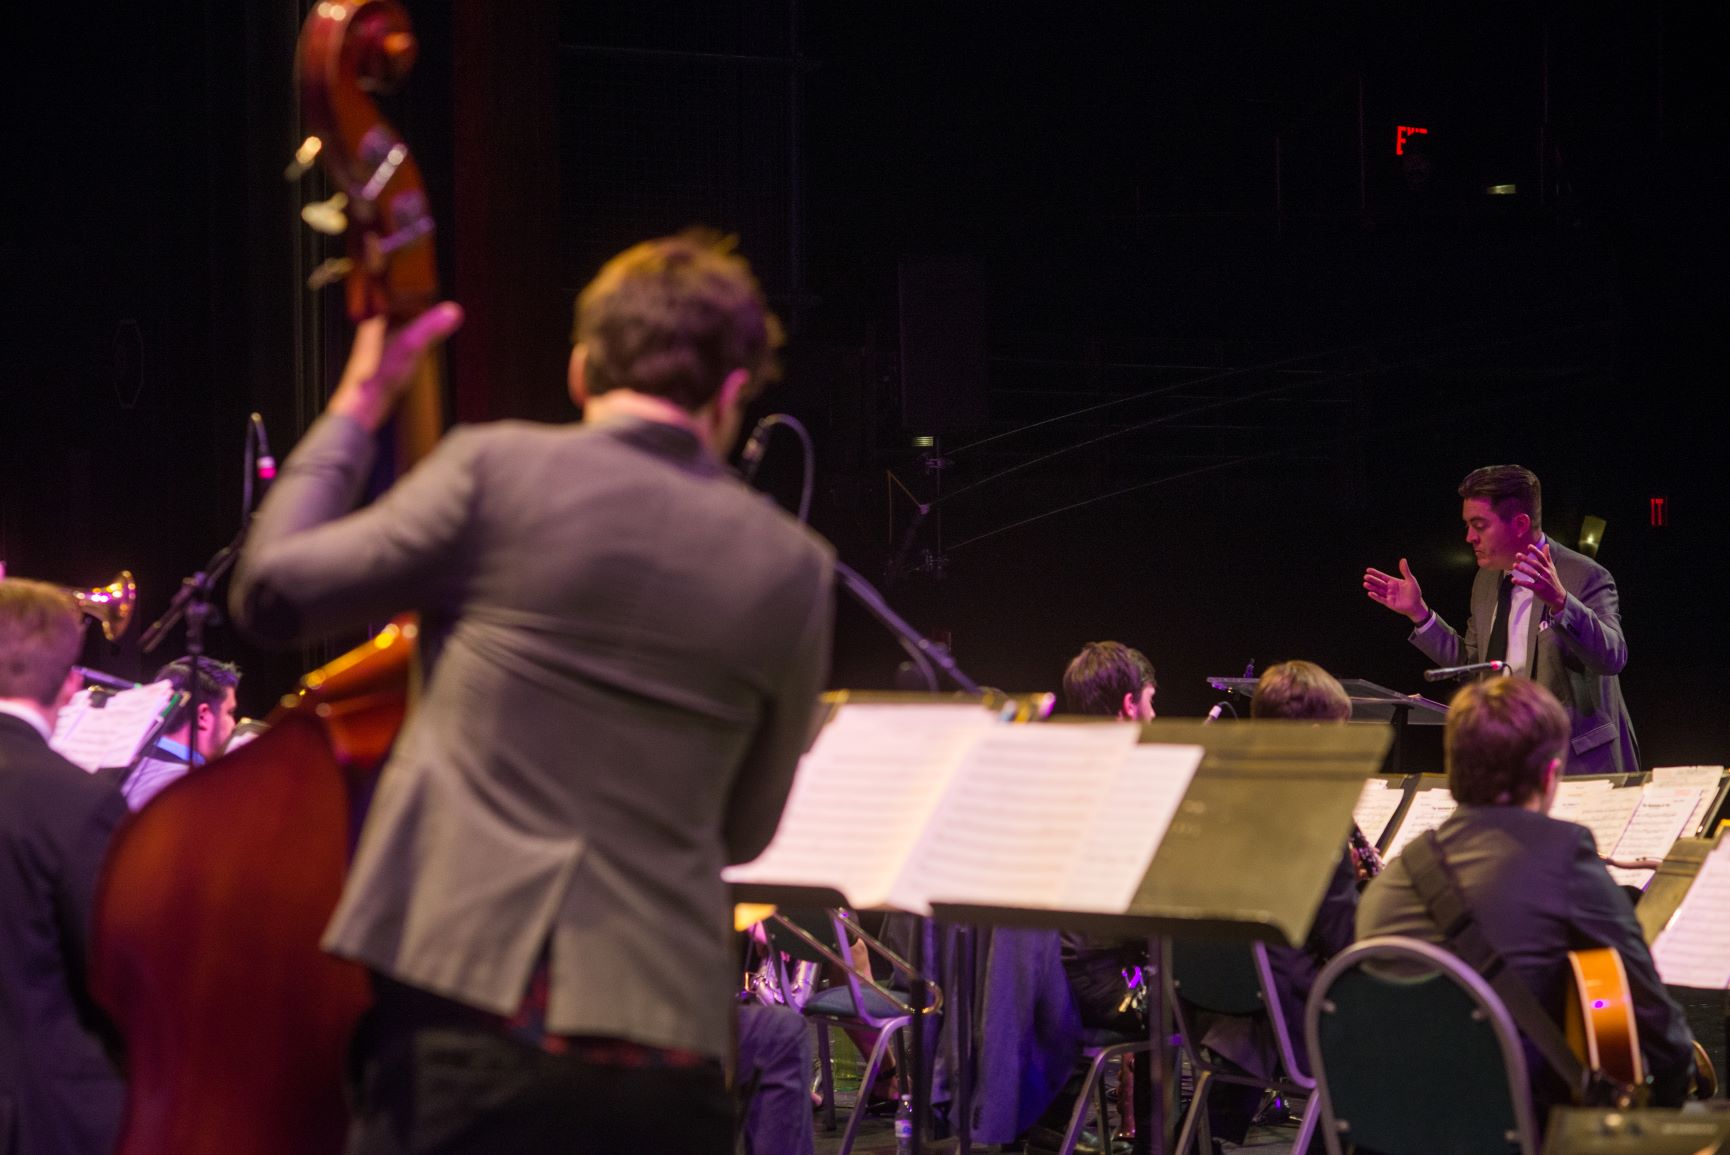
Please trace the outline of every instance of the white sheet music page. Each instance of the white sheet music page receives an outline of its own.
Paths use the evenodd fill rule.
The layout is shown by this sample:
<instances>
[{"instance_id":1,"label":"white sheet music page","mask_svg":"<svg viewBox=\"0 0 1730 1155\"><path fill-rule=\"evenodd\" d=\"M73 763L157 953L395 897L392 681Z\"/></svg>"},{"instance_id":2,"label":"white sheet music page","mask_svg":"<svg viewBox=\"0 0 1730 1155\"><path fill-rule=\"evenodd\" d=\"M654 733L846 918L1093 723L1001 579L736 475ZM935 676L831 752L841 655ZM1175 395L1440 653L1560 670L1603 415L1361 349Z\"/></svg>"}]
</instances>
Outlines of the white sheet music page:
<instances>
[{"instance_id":1,"label":"white sheet music page","mask_svg":"<svg viewBox=\"0 0 1730 1155\"><path fill-rule=\"evenodd\" d=\"M1641 801L1642 791L1637 788L1622 787L1593 793L1586 798L1578 811L1570 820L1591 830L1599 854L1610 855L1618 845Z\"/></svg>"},{"instance_id":2,"label":"white sheet music page","mask_svg":"<svg viewBox=\"0 0 1730 1155\"><path fill-rule=\"evenodd\" d=\"M1440 826L1457 808L1457 804L1448 788L1436 788L1418 791L1384 857L1388 862L1398 856L1409 842L1427 831Z\"/></svg>"},{"instance_id":3,"label":"white sheet music page","mask_svg":"<svg viewBox=\"0 0 1730 1155\"><path fill-rule=\"evenodd\" d=\"M1619 859L1663 859L1685 829L1689 816L1695 811L1704 790L1697 786L1647 786L1641 792L1641 799L1612 856ZM1649 882L1654 872L1650 870L1635 870L1611 867L1609 871L1618 884L1642 888Z\"/></svg>"},{"instance_id":4,"label":"white sheet music page","mask_svg":"<svg viewBox=\"0 0 1730 1155\"><path fill-rule=\"evenodd\" d=\"M1196 745L1144 744L1134 746L1117 766L1113 781L1099 797L1090 826L1082 838L1060 902L1061 909L1119 914L1129 906L1206 750Z\"/></svg>"},{"instance_id":5,"label":"white sheet music page","mask_svg":"<svg viewBox=\"0 0 1730 1155\"><path fill-rule=\"evenodd\" d=\"M722 874L727 881L835 887L858 907L882 906L903 862L965 751L982 735L997 726L993 714L976 704L864 704L843 704L801 761L777 834L765 852L751 863L728 867Z\"/></svg>"},{"instance_id":6,"label":"white sheet music page","mask_svg":"<svg viewBox=\"0 0 1730 1155\"><path fill-rule=\"evenodd\" d=\"M92 690L80 690L58 719L50 745L64 757L90 772L101 768L129 766L137 757L143 743L168 706L174 691L171 683L159 682L105 695L107 703L99 708L92 704Z\"/></svg>"},{"instance_id":7,"label":"white sheet music page","mask_svg":"<svg viewBox=\"0 0 1730 1155\"><path fill-rule=\"evenodd\" d=\"M1689 766L1685 767L1659 767L1652 769L1651 786L1692 786L1701 788L1702 796L1684 826L1683 837L1694 837L1698 835L1721 785L1725 769L1721 766Z\"/></svg>"},{"instance_id":8,"label":"white sheet music page","mask_svg":"<svg viewBox=\"0 0 1730 1155\"><path fill-rule=\"evenodd\" d=\"M1652 945L1652 954L1659 975L1665 984L1709 990L1730 988L1730 854L1730 841L1722 843L1709 854L1681 903Z\"/></svg>"},{"instance_id":9,"label":"white sheet music page","mask_svg":"<svg viewBox=\"0 0 1730 1155\"><path fill-rule=\"evenodd\" d=\"M931 900L984 905L1056 908L1082 840L1088 835L1096 806L1138 739L1139 728L1129 724L1003 725L982 736L963 758L890 894L890 905L917 913L929 913Z\"/></svg>"},{"instance_id":10,"label":"white sheet music page","mask_svg":"<svg viewBox=\"0 0 1730 1155\"><path fill-rule=\"evenodd\" d=\"M1377 843L1404 797L1403 787L1400 780L1372 777L1366 780L1353 812L1354 819L1358 827L1372 844Z\"/></svg>"},{"instance_id":11,"label":"white sheet music page","mask_svg":"<svg viewBox=\"0 0 1730 1155\"><path fill-rule=\"evenodd\" d=\"M1602 791L1612 789L1613 785L1609 780L1600 778L1573 780L1563 778L1558 784L1555 798L1549 813L1550 817L1565 821L1578 822L1578 816L1585 806L1588 798Z\"/></svg>"}]
</instances>

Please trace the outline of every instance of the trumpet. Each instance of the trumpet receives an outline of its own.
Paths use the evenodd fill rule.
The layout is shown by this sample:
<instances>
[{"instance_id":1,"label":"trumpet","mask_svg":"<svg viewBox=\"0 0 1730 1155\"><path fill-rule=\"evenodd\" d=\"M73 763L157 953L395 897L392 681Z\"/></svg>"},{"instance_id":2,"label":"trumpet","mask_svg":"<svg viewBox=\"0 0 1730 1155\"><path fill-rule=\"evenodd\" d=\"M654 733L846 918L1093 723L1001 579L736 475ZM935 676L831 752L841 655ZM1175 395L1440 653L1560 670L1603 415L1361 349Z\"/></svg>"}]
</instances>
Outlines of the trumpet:
<instances>
[{"instance_id":1,"label":"trumpet","mask_svg":"<svg viewBox=\"0 0 1730 1155\"><path fill-rule=\"evenodd\" d=\"M117 640L127 632L132 620L137 597L137 588L131 570L122 570L106 585L87 590L60 587L76 601L82 613L91 617L100 623L104 637L111 642Z\"/></svg>"}]
</instances>

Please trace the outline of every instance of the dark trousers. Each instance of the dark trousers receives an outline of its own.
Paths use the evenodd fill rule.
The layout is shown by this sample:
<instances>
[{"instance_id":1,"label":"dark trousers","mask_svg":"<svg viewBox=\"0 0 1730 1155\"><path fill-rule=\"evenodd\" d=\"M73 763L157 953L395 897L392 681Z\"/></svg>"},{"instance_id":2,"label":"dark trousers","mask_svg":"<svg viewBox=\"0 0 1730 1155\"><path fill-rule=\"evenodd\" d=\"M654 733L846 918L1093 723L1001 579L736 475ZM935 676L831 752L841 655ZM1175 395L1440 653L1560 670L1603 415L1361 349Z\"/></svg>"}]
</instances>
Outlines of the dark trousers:
<instances>
[{"instance_id":1,"label":"dark trousers","mask_svg":"<svg viewBox=\"0 0 1730 1155\"><path fill-rule=\"evenodd\" d=\"M424 1003L412 1014L388 1005L375 1009L357 1038L355 1089L358 1102L348 1144L349 1155L613 1155L623 1152L674 1155L732 1155L735 1114L719 1062L688 1066L619 1066L552 1054L456 1016L426 1015Z\"/></svg>"}]
</instances>

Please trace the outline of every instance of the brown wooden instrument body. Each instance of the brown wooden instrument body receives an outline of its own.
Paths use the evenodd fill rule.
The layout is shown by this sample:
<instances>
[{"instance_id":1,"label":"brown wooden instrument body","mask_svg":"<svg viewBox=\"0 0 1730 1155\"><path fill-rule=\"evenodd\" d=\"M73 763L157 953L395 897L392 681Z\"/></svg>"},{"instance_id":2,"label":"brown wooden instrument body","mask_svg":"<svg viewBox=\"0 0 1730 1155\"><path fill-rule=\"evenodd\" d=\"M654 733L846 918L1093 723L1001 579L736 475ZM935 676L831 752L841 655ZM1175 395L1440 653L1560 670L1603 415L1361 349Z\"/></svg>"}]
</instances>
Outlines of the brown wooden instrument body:
<instances>
[{"instance_id":1,"label":"brown wooden instrument body","mask_svg":"<svg viewBox=\"0 0 1730 1155\"><path fill-rule=\"evenodd\" d=\"M318 944L340 896L364 803L404 717L413 683L415 624L407 619L302 681L258 740L178 780L121 826L112 844L96 899L90 985L125 1040L129 1088L118 1155L334 1155L343 1148L348 1121L343 1078L355 1025L372 999L365 969L324 953ZM317 156L347 200L347 300L351 318L409 319L437 300L430 215L417 166L368 95L400 80L415 55L407 18L395 0L325 0L313 6L302 32L296 64L307 125L322 143ZM397 425L397 469L405 470L435 443L442 423L439 378L429 366L405 400Z\"/></svg>"},{"instance_id":2,"label":"brown wooden instrument body","mask_svg":"<svg viewBox=\"0 0 1730 1155\"><path fill-rule=\"evenodd\" d=\"M348 779L318 718L309 714L286 720L250 744L171 785L128 821L114 841L99 896L91 965L92 987L121 1030L126 1043L128 1093L119 1151L126 1155L297 1155L341 1151L347 1119L341 1074L355 1022L371 1000L365 970L323 953L318 945L347 871L350 802Z\"/></svg>"}]
</instances>

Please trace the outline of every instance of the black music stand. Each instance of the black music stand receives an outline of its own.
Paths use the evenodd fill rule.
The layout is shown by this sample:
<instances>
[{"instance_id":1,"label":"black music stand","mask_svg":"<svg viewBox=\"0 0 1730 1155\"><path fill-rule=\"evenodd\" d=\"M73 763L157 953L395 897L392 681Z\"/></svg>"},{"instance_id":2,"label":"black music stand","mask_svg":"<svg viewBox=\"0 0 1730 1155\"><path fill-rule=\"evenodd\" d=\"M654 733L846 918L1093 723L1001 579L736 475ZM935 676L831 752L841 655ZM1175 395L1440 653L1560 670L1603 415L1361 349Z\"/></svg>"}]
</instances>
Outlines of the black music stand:
<instances>
[{"instance_id":1,"label":"black music stand","mask_svg":"<svg viewBox=\"0 0 1730 1155\"><path fill-rule=\"evenodd\" d=\"M1406 695L1364 679L1346 678L1339 681L1351 700L1353 712L1350 721L1354 723L1390 723L1394 732L1392 750L1386 773L1404 775L1405 729L1407 725L1438 726L1445 723L1447 709L1446 705L1416 694ZM1246 700L1252 698L1257 678L1208 677L1209 686L1241 697Z\"/></svg>"},{"instance_id":2,"label":"black music stand","mask_svg":"<svg viewBox=\"0 0 1730 1155\"><path fill-rule=\"evenodd\" d=\"M1380 767L1392 739L1388 730L1272 721L1252 727L1208 726L1200 721L1154 721L1143 725L1142 742L1203 746L1205 753L1173 820L1147 868L1138 891L1126 910L1112 914L932 901L933 912L941 921L1066 929L1122 938L1147 936L1156 966L1168 966L1167 940L1175 935L1225 941L1303 943L1339 860L1362 783ZM1158 1061L1153 1063L1152 1128L1162 1152L1169 1150L1174 1081L1163 972L1149 986L1148 1023Z\"/></svg>"}]
</instances>

